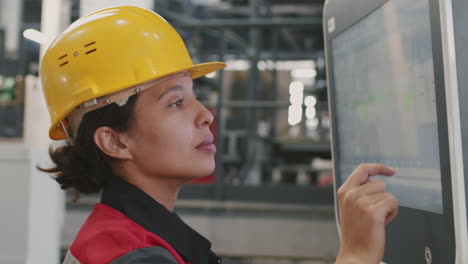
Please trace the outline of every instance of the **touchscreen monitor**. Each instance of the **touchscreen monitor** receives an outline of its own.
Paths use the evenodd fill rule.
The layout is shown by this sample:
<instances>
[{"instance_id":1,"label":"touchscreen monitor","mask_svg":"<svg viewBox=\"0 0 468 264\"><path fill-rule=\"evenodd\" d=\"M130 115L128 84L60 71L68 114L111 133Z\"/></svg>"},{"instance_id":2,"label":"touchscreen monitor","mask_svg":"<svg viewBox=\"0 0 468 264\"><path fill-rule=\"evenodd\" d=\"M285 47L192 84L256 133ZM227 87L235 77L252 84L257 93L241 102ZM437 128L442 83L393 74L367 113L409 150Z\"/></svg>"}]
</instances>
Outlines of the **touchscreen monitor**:
<instances>
[{"instance_id":1,"label":"touchscreen monitor","mask_svg":"<svg viewBox=\"0 0 468 264\"><path fill-rule=\"evenodd\" d=\"M385 3L376 10L354 24L331 40L331 57L333 65L334 92L338 154L337 174L343 183L359 163L382 163L397 169L397 174L389 178L380 177L387 182L387 189L396 196L402 206L443 214L440 162L433 62L429 7L428 0L393 0Z\"/></svg>"}]
</instances>

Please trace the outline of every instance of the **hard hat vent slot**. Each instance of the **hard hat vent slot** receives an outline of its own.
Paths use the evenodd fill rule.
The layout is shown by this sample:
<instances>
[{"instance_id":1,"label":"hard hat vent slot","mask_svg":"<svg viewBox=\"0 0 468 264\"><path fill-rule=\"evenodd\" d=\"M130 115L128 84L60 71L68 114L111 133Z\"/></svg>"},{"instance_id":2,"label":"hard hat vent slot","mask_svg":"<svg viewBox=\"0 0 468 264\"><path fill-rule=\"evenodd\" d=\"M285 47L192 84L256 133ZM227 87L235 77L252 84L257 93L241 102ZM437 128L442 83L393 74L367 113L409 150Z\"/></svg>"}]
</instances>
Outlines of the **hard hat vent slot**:
<instances>
[{"instance_id":1,"label":"hard hat vent slot","mask_svg":"<svg viewBox=\"0 0 468 264\"><path fill-rule=\"evenodd\" d=\"M83 46L86 48L89 47L95 44L97 42L95 41L89 43ZM88 51L84 54L89 54L96 51L96 48L93 49Z\"/></svg>"},{"instance_id":2,"label":"hard hat vent slot","mask_svg":"<svg viewBox=\"0 0 468 264\"><path fill-rule=\"evenodd\" d=\"M85 45L84 47L88 47L96 43L95 42L94 40L93 42L91 42Z\"/></svg>"},{"instance_id":3,"label":"hard hat vent slot","mask_svg":"<svg viewBox=\"0 0 468 264\"><path fill-rule=\"evenodd\" d=\"M85 54L89 54L96 51L96 49L92 49L92 50L86 52Z\"/></svg>"},{"instance_id":4,"label":"hard hat vent slot","mask_svg":"<svg viewBox=\"0 0 468 264\"><path fill-rule=\"evenodd\" d=\"M57 59L59 60L59 61L67 57L68 55L69 54L65 54L63 55ZM62 67L69 63L69 61L66 61L62 63L61 62L60 67Z\"/></svg>"}]
</instances>

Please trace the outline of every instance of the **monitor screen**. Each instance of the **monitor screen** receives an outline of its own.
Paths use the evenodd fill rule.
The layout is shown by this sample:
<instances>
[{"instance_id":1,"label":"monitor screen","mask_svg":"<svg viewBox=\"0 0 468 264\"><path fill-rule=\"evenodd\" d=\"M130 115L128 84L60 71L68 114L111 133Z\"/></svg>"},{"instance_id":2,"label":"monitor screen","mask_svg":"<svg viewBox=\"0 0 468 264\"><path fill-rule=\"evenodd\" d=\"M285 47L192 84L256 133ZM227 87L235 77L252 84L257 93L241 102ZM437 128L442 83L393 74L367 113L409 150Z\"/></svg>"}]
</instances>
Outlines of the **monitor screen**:
<instances>
[{"instance_id":1,"label":"monitor screen","mask_svg":"<svg viewBox=\"0 0 468 264\"><path fill-rule=\"evenodd\" d=\"M378 177L386 181L388 190L396 196L402 206L443 214L438 133L429 10L428 0L390 0L331 40L333 69L336 135L336 143L338 150L337 176L344 182L359 163L382 163L396 169L398 173L390 178Z\"/></svg>"}]
</instances>

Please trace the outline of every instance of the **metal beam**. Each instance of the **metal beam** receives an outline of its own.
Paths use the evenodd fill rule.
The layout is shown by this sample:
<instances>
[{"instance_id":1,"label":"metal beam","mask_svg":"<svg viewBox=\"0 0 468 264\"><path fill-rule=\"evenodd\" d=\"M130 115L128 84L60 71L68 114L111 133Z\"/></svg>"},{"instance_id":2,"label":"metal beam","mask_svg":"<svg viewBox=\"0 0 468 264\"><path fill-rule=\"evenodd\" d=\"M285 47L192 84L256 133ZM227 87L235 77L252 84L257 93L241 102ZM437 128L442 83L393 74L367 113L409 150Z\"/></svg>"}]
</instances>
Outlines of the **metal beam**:
<instances>
[{"instance_id":1,"label":"metal beam","mask_svg":"<svg viewBox=\"0 0 468 264\"><path fill-rule=\"evenodd\" d=\"M255 100L246 100L244 101L227 101L223 102L223 107L226 108L286 108L290 106L292 104L288 101L277 101ZM327 103L319 102L315 106L317 110L327 110L328 108ZM217 104L213 104L202 102L205 106L210 107L219 107L219 105Z\"/></svg>"},{"instance_id":2,"label":"metal beam","mask_svg":"<svg viewBox=\"0 0 468 264\"><path fill-rule=\"evenodd\" d=\"M289 60L298 60L313 59L315 60L321 56L323 56L323 51L319 50L313 51L305 52L307 51L299 52L283 52L279 51L275 53L274 52L266 51L259 52L258 56L259 60L272 60L276 61ZM226 50L224 56L224 60L241 59L250 59L251 55L247 54L245 50ZM209 51L204 52L193 52L190 54L194 57L202 57L204 61L217 60L218 56L215 52Z\"/></svg>"},{"instance_id":3,"label":"metal beam","mask_svg":"<svg viewBox=\"0 0 468 264\"><path fill-rule=\"evenodd\" d=\"M216 173L215 198L218 200L224 200L224 174L224 162L223 158L224 152L224 137L226 123L225 108L224 104L225 100L225 95L226 85L224 81L224 70L220 70L219 75L218 81L219 89L217 111L217 140L216 144L218 149L216 155ZM218 57L219 61L224 61L225 47L226 44L225 39L225 32L226 31L222 30L218 33L220 34L219 38Z\"/></svg>"},{"instance_id":4,"label":"metal beam","mask_svg":"<svg viewBox=\"0 0 468 264\"><path fill-rule=\"evenodd\" d=\"M6 74L5 73L6 58L5 55L5 30L2 28L0 28L0 75Z\"/></svg>"},{"instance_id":5,"label":"metal beam","mask_svg":"<svg viewBox=\"0 0 468 264\"><path fill-rule=\"evenodd\" d=\"M333 205L333 188L319 188L311 185L304 186L281 184L276 185L247 186L245 185L237 186L225 185L225 195L224 200L229 201L246 201L253 202L276 203L302 204L315 205ZM179 194L179 199L194 199L211 200L214 192L214 186L200 185L185 185L181 190Z\"/></svg>"},{"instance_id":6,"label":"metal beam","mask_svg":"<svg viewBox=\"0 0 468 264\"><path fill-rule=\"evenodd\" d=\"M246 18L242 20L240 19L206 19L202 20L190 19L177 19L172 23L178 27L186 29L195 28L209 28L213 29L228 28L265 28L288 27L292 27L296 28L301 27L315 27L321 30L322 28L322 17L312 17L308 18Z\"/></svg>"}]
</instances>

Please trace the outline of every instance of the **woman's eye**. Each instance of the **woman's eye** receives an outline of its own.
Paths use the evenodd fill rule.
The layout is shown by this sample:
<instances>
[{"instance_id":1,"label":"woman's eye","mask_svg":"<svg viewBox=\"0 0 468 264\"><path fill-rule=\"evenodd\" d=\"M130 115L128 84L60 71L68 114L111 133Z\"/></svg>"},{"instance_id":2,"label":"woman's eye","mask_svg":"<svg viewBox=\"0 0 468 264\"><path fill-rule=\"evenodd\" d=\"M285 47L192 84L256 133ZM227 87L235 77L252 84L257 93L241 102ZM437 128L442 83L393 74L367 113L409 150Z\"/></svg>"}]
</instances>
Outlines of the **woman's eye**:
<instances>
[{"instance_id":1,"label":"woman's eye","mask_svg":"<svg viewBox=\"0 0 468 264\"><path fill-rule=\"evenodd\" d=\"M172 107L180 107L182 105L183 99L179 99L181 100L178 100L175 102L169 105Z\"/></svg>"}]
</instances>

